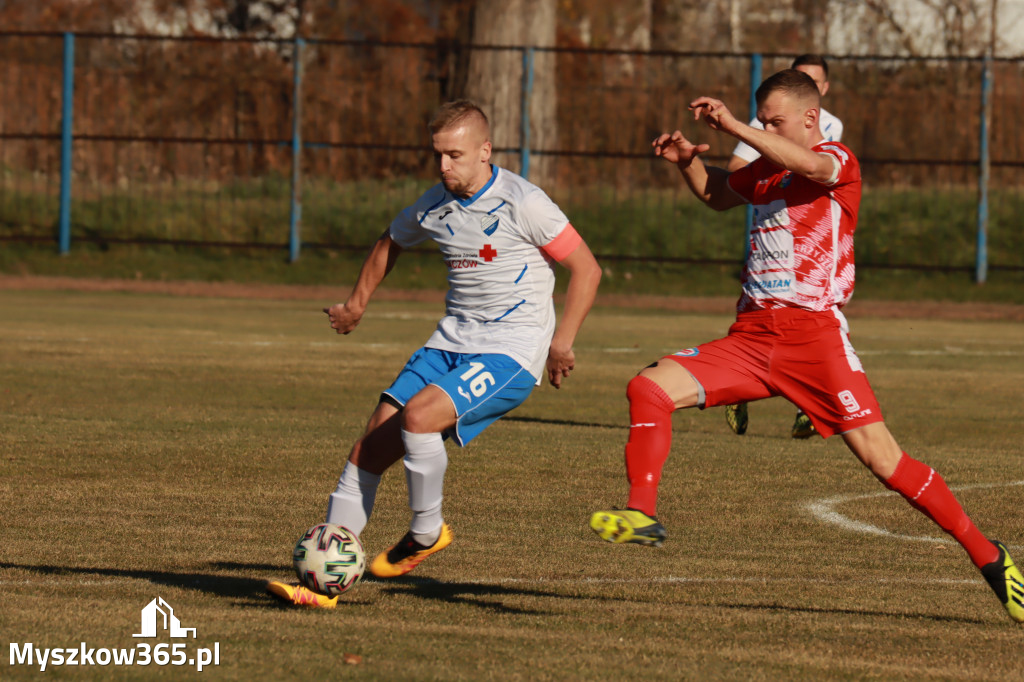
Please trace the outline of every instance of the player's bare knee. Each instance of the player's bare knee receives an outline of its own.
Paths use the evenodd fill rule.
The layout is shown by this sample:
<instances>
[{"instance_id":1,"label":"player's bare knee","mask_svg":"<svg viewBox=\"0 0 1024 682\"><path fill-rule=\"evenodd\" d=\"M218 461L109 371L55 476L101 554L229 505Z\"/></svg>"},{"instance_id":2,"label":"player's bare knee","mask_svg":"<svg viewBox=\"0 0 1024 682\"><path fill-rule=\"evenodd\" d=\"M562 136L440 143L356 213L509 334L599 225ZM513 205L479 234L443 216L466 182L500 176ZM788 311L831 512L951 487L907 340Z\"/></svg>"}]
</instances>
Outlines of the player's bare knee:
<instances>
[{"instance_id":1,"label":"player's bare knee","mask_svg":"<svg viewBox=\"0 0 1024 682\"><path fill-rule=\"evenodd\" d=\"M446 419L439 415L439 411L430 401L417 401L414 397L401 412L401 430L412 433L428 433L441 432L450 425L446 423Z\"/></svg>"},{"instance_id":2,"label":"player's bare knee","mask_svg":"<svg viewBox=\"0 0 1024 682\"><path fill-rule=\"evenodd\" d=\"M425 433L430 431L429 422L421 410L416 409L416 405L411 405L406 407L402 412L401 419L401 424L402 430L412 433Z\"/></svg>"},{"instance_id":3,"label":"player's bare knee","mask_svg":"<svg viewBox=\"0 0 1024 682\"><path fill-rule=\"evenodd\" d=\"M884 424L879 422L842 434L843 439L851 450L866 467L877 477L884 480L891 476L903 454L901 449Z\"/></svg>"},{"instance_id":4,"label":"player's bare knee","mask_svg":"<svg viewBox=\"0 0 1024 682\"><path fill-rule=\"evenodd\" d=\"M455 408L451 400L444 391L435 386L427 386L409 400L400 414L400 423L403 430L412 433L439 433L454 425L457 419Z\"/></svg>"}]
</instances>

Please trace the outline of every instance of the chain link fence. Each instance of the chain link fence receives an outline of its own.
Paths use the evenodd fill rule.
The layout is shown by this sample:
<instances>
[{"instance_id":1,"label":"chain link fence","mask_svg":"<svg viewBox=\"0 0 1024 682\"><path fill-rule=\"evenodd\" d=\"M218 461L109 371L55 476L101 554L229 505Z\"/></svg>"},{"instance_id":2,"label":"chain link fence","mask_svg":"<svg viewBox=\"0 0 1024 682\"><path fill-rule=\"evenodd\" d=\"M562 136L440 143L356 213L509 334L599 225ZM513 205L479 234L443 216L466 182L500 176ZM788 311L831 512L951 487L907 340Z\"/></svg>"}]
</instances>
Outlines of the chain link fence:
<instances>
[{"instance_id":1,"label":"chain link fence","mask_svg":"<svg viewBox=\"0 0 1024 682\"><path fill-rule=\"evenodd\" d=\"M476 49L505 51L512 66L501 76L522 90L527 113L535 56L542 54L556 100L550 120L532 122L527 114L505 139L495 139L495 162L528 175L559 202L599 255L613 259L734 263L743 258L743 213L716 214L690 199L674 167L652 157L649 142L659 133L680 128L689 138L710 143L707 162L724 166L735 142L694 121L686 105L700 94L721 98L739 117L749 116L752 59L761 60L763 76L788 66L793 55L748 55L539 48L305 40L294 42L85 34L0 33L0 240L73 243L159 243L282 249L365 249L396 213L436 180L425 125L438 103L463 94L466 70ZM823 104L844 121L843 141L857 154L863 167L864 193L858 237L858 266L977 270L981 234L989 270L1024 270L1024 241L1016 222L1024 207L1024 139L1015 121L1024 79L1024 60L874 58L829 56L831 89ZM494 121L520 112L487 111Z\"/></svg>"}]
</instances>

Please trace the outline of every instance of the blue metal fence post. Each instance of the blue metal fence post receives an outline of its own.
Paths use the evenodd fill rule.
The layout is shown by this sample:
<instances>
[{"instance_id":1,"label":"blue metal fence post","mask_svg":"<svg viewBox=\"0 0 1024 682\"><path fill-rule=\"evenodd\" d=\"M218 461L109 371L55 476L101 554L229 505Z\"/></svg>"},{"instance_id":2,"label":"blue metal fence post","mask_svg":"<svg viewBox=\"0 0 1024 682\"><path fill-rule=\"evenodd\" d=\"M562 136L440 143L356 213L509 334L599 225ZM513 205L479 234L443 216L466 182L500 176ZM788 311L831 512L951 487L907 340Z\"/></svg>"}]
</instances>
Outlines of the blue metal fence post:
<instances>
[{"instance_id":1,"label":"blue metal fence post","mask_svg":"<svg viewBox=\"0 0 1024 682\"><path fill-rule=\"evenodd\" d=\"M59 254L67 254L70 249L70 240L72 156L73 106L74 76L74 34L68 32L64 34L63 47L63 69L61 143L61 166L58 240Z\"/></svg>"},{"instance_id":2,"label":"blue metal fence post","mask_svg":"<svg viewBox=\"0 0 1024 682\"><path fill-rule=\"evenodd\" d=\"M756 92L762 79L763 67L763 61L761 53L753 53L750 59L750 70L749 79L750 83L749 96L749 109L750 119L756 118L757 108Z\"/></svg>"},{"instance_id":3,"label":"blue metal fence post","mask_svg":"<svg viewBox=\"0 0 1024 682\"><path fill-rule=\"evenodd\" d=\"M756 91L762 79L762 55L759 53L753 53L750 58L750 85L749 108L750 115L748 121L756 117L757 111ZM745 240L744 253L744 258L748 257L750 248L749 229L753 222L754 217L753 206L747 203L745 211L744 240Z\"/></svg>"},{"instance_id":4,"label":"blue metal fence post","mask_svg":"<svg viewBox=\"0 0 1024 682\"><path fill-rule=\"evenodd\" d=\"M979 194L977 216L976 272L975 277L976 283L981 284L986 283L988 266L987 237L989 217L988 192L990 173L989 123L991 119L992 63L991 55L986 55L983 62L982 75L979 153Z\"/></svg>"},{"instance_id":5,"label":"blue metal fence post","mask_svg":"<svg viewBox=\"0 0 1024 682\"><path fill-rule=\"evenodd\" d=\"M302 203L301 198L301 152L302 148L301 135L301 71L303 40L297 36L294 42L293 61L292 163L289 239L290 262L295 262L299 258L301 245L300 228Z\"/></svg>"},{"instance_id":6,"label":"blue metal fence post","mask_svg":"<svg viewBox=\"0 0 1024 682\"><path fill-rule=\"evenodd\" d=\"M528 179L529 175L530 155L530 109L534 72L533 68L534 58L534 47L528 47L523 50L522 59L522 68L523 72L522 79L521 102L521 143L520 147L521 161L521 177Z\"/></svg>"}]
</instances>

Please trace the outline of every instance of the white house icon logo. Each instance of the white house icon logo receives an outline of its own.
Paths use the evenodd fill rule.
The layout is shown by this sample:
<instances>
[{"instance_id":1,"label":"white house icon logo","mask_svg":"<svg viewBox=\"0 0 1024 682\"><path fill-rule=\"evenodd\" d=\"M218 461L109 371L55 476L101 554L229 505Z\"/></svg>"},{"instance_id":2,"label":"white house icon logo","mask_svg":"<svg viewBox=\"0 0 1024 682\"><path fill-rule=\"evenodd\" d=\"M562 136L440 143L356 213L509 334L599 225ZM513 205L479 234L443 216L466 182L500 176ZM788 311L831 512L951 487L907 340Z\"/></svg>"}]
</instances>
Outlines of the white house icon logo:
<instances>
[{"instance_id":1,"label":"white house icon logo","mask_svg":"<svg viewBox=\"0 0 1024 682\"><path fill-rule=\"evenodd\" d=\"M160 597L156 597L141 612L141 632L132 636L149 638L157 636L158 624L158 614L162 616L163 629L169 631L170 637L175 638L187 638L189 632L194 639L196 636L196 628L182 628L179 619L174 615L172 607Z\"/></svg>"}]
</instances>

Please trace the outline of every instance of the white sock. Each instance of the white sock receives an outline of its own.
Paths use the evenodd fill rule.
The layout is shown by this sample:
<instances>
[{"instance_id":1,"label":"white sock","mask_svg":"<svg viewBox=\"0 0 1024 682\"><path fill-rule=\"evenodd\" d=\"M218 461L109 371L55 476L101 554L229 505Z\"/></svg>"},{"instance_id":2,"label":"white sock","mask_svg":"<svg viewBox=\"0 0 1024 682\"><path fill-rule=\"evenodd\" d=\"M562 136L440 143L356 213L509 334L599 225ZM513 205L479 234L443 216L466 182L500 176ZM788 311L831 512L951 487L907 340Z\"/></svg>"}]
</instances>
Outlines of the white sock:
<instances>
[{"instance_id":1,"label":"white sock","mask_svg":"<svg viewBox=\"0 0 1024 682\"><path fill-rule=\"evenodd\" d=\"M447 455L441 433L412 433L402 430L401 434L406 451L404 459L410 507L414 515L410 527L414 539L419 543L426 546L433 546L439 537L443 521L441 510L444 475L447 467Z\"/></svg>"},{"instance_id":2,"label":"white sock","mask_svg":"<svg viewBox=\"0 0 1024 682\"><path fill-rule=\"evenodd\" d=\"M357 535L361 534L371 514L381 476L360 469L351 462L347 462L338 482L337 489L329 497L326 522L346 527Z\"/></svg>"}]
</instances>

